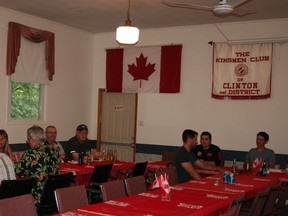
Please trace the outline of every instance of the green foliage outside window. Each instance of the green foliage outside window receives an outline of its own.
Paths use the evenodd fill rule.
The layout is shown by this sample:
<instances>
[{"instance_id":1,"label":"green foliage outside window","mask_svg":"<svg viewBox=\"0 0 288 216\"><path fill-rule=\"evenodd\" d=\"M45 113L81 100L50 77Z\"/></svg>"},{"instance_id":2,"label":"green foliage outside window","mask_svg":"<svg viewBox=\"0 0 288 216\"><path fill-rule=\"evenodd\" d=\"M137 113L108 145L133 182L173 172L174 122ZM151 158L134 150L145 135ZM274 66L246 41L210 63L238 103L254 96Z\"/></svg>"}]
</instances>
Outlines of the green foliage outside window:
<instances>
[{"instance_id":1,"label":"green foliage outside window","mask_svg":"<svg viewBox=\"0 0 288 216\"><path fill-rule=\"evenodd\" d=\"M31 83L16 82L12 82L11 104L11 117L17 119L40 119L40 113L41 93L41 84Z\"/></svg>"}]
</instances>

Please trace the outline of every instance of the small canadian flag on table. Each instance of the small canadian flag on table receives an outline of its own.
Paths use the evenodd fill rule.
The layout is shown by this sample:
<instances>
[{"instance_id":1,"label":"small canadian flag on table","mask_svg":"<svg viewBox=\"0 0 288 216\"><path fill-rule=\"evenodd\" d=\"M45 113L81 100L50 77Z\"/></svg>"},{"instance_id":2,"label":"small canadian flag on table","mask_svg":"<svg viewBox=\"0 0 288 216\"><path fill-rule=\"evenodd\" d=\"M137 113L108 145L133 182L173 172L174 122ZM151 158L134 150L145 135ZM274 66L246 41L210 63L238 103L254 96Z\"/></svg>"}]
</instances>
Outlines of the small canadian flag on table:
<instances>
[{"instance_id":1,"label":"small canadian flag on table","mask_svg":"<svg viewBox=\"0 0 288 216\"><path fill-rule=\"evenodd\" d=\"M159 175L155 180L150 187L150 189L160 188L161 191L163 196L166 197L168 197L170 192L170 187L167 175L166 174L166 173Z\"/></svg>"},{"instance_id":2,"label":"small canadian flag on table","mask_svg":"<svg viewBox=\"0 0 288 216\"><path fill-rule=\"evenodd\" d=\"M263 165L264 161L262 158L255 158L254 163L253 161L253 166L254 172L258 173L258 171L259 173Z\"/></svg>"},{"instance_id":3,"label":"small canadian flag on table","mask_svg":"<svg viewBox=\"0 0 288 216\"><path fill-rule=\"evenodd\" d=\"M181 60L182 45L173 45L169 46L138 47L121 49L110 49L106 50L106 86L107 92L141 93L178 93L180 90L180 82Z\"/></svg>"}]
</instances>

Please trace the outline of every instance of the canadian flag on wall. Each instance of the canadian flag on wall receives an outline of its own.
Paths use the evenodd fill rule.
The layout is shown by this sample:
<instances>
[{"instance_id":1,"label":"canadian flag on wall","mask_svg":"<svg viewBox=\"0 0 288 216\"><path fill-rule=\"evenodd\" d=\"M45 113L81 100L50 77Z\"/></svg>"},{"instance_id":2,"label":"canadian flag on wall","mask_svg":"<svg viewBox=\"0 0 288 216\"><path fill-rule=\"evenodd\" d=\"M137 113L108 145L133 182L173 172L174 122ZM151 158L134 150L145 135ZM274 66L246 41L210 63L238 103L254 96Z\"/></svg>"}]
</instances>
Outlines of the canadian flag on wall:
<instances>
[{"instance_id":1,"label":"canadian flag on wall","mask_svg":"<svg viewBox=\"0 0 288 216\"><path fill-rule=\"evenodd\" d=\"M142 47L119 49L110 49L106 50L106 84L107 92L143 93L178 93L180 90L181 55L182 49L182 45L172 45L174 46Z\"/></svg>"}]
</instances>

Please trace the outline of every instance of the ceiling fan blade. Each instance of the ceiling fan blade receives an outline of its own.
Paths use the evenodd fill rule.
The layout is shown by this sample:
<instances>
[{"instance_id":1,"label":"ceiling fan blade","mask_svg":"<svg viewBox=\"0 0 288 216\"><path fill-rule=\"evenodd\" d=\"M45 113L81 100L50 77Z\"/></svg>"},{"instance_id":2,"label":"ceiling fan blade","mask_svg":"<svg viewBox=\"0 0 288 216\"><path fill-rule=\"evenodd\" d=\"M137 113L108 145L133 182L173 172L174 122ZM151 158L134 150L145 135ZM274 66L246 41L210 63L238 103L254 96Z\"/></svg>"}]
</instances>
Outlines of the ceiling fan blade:
<instances>
[{"instance_id":1,"label":"ceiling fan blade","mask_svg":"<svg viewBox=\"0 0 288 216\"><path fill-rule=\"evenodd\" d=\"M240 18L243 17L254 14L257 14L255 13L250 12L244 13L238 13L233 11L232 13L224 14L216 14L214 13L213 15L220 18L225 18L229 16L240 17Z\"/></svg>"},{"instance_id":2,"label":"ceiling fan blade","mask_svg":"<svg viewBox=\"0 0 288 216\"><path fill-rule=\"evenodd\" d=\"M232 7L232 8L236 7L241 4L249 0L227 0L226 5L228 5Z\"/></svg>"},{"instance_id":3,"label":"ceiling fan blade","mask_svg":"<svg viewBox=\"0 0 288 216\"><path fill-rule=\"evenodd\" d=\"M186 2L184 1L180 2L176 0L162 0L162 3L166 5L171 7L188 8L200 10L205 10L209 11L213 10L214 7L202 5L196 5L190 2L186 1Z\"/></svg>"}]
</instances>

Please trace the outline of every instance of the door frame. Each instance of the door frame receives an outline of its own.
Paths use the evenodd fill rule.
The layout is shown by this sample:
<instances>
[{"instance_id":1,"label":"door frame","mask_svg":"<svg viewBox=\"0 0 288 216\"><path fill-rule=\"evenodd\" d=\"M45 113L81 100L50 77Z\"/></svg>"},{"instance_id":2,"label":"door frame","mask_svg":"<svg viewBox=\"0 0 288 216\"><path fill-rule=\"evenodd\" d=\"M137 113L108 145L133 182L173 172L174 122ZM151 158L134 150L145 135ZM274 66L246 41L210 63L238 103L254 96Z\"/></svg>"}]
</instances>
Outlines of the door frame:
<instances>
[{"instance_id":1,"label":"door frame","mask_svg":"<svg viewBox=\"0 0 288 216\"><path fill-rule=\"evenodd\" d=\"M103 88L99 88L98 91L98 104L97 123L97 151L101 151L101 144L102 138L101 140L102 124L102 107L103 97L103 93L107 90ZM138 101L138 93L135 93L135 107L134 126L134 134L133 143L130 143L134 145L133 150L133 162L135 162L136 156L136 143L137 125L137 119Z\"/></svg>"}]
</instances>

